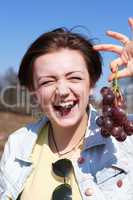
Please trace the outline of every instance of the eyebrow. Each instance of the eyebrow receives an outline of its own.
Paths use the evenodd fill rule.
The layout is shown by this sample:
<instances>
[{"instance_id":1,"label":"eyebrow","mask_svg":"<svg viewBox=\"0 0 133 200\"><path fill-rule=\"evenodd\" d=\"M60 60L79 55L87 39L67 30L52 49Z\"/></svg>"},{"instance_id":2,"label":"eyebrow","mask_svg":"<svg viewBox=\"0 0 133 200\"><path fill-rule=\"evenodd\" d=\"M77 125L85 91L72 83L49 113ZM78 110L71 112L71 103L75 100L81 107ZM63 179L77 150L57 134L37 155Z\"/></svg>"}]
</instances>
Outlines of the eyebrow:
<instances>
[{"instance_id":1,"label":"eyebrow","mask_svg":"<svg viewBox=\"0 0 133 200\"><path fill-rule=\"evenodd\" d=\"M73 74L73 73L77 73L78 72L83 73L83 71L71 71L73 72L69 72L66 74L67 76Z\"/></svg>"},{"instance_id":2,"label":"eyebrow","mask_svg":"<svg viewBox=\"0 0 133 200\"><path fill-rule=\"evenodd\" d=\"M68 76L74 73L78 73L77 72L79 73L83 73L83 71L73 71L66 73L65 76ZM47 76L43 76L39 77L37 81L41 80L40 79L45 77L46 78L55 78L55 76L51 75L45 75Z\"/></svg>"},{"instance_id":3,"label":"eyebrow","mask_svg":"<svg viewBox=\"0 0 133 200\"><path fill-rule=\"evenodd\" d=\"M41 76L36 80L39 81L41 80L39 79L46 78L55 78L55 76L47 75L45 76Z\"/></svg>"}]
</instances>

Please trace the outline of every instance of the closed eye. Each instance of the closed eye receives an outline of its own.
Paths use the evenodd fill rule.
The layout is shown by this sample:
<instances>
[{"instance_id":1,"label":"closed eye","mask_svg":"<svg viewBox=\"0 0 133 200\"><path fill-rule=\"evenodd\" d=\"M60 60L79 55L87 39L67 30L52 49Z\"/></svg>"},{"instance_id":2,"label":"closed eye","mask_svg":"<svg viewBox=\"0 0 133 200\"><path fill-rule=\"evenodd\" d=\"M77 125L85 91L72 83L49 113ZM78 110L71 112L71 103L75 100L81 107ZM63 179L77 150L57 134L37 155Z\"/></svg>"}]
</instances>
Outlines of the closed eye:
<instances>
[{"instance_id":1,"label":"closed eye","mask_svg":"<svg viewBox=\"0 0 133 200\"><path fill-rule=\"evenodd\" d=\"M52 80L48 80L50 81L45 81L39 84L41 86L48 86L54 83L54 81Z\"/></svg>"},{"instance_id":2,"label":"closed eye","mask_svg":"<svg viewBox=\"0 0 133 200\"><path fill-rule=\"evenodd\" d=\"M75 77L71 77L68 79L73 80L82 80L82 78L81 77L77 77L73 76Z\"/></svg>"}]
</instances>

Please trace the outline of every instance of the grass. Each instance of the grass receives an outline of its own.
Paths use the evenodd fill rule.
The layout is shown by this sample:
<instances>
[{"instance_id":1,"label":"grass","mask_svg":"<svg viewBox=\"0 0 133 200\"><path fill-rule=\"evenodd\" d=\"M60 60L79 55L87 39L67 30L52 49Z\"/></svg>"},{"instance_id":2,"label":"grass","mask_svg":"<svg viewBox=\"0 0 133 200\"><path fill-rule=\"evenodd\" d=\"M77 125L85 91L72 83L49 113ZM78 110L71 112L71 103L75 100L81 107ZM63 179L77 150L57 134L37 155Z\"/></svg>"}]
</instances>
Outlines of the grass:
<instances>
[{"instance_id":1,"label":"grass","mask_svg":"<svg viewBox=\"0 0 133 200\"><path fill-rule=\"evenodd\" d=\"M14 113L6 112L0 112L0 133L3 132L7 133L8 134L12 133L13 132L17 129L21 127L30 122L35 121L35 118L31 116L26 115L22 115Z\"/></svg>"}]
</instances>

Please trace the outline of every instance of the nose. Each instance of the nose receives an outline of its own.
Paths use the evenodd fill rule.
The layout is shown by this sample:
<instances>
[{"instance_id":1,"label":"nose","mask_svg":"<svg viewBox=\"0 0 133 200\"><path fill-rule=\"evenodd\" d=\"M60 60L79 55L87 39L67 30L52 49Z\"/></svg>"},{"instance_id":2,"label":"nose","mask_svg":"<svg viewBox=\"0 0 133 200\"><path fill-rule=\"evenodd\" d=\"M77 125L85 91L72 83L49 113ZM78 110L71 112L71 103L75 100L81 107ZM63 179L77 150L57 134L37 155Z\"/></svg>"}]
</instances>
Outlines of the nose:
<instances>
[{"instance_id":1,"label":"nose","mask_svg":"<svg viewBox=\"0 0 133 200\"><path fill-rule=\"evenodd\" d=\"M56 95L58 95L60 97L67 97L69 94L69 89L68 85L65 81L61 81L59 82L58 83L56 89Z\"/></svg>"}]
</instances>

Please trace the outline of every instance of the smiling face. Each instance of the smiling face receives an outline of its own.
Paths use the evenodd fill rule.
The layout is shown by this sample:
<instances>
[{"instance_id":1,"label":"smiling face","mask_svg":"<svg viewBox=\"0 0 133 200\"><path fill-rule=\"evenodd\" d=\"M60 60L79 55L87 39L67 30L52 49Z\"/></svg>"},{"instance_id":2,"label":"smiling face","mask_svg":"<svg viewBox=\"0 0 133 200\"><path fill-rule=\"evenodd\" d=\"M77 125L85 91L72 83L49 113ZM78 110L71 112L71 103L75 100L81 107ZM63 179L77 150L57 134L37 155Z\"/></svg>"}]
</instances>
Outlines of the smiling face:
<instances>
[{"instance_id":1,"label":"smiling face","mask_svg":"<svg viewBox=\"0 0 133 200\"><path fill-rule=\"evenodd\" d=\"M61 50L43 55L37 58L34 63L34 74L33 72L34 85L37 97L42 110L52 123L60 127L69 127L74 126L80 122L83 118L86 113L86 109L88 102L90 87L90 80L85 61L83 57L79 51L75 50L65 49L61 49Z\"/></svg>"}]
</instances>

